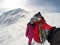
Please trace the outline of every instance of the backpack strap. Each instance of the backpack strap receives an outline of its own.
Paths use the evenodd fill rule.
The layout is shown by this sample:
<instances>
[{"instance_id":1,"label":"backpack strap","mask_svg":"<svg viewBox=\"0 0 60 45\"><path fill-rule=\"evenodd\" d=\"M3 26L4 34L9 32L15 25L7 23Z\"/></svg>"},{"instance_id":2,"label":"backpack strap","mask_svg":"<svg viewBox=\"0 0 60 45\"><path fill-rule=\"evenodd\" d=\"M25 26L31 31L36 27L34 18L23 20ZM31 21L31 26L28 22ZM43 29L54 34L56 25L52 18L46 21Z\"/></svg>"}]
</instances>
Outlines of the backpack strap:
<instances>
[{"instance_id":1,"label":"backpack strap","mask_svg":"<svg viewBox=\"0 0 60 45\"><path fill-rule=\"evenodd\" d=\"M43 30L42 31L42 26L43 25L39 24L39 31L40 39L41 43L44 43L46 39L46 36Z\"/></svg>"}]
</instances>

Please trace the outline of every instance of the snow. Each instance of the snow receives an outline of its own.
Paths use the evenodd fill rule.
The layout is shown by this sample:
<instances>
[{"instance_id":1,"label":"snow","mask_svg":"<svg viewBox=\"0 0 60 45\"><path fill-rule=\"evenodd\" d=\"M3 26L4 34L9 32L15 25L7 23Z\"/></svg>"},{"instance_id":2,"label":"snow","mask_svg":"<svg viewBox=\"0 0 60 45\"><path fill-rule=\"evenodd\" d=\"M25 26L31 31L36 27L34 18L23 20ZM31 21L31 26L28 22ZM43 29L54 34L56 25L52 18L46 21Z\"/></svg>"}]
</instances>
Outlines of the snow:
<instances>
[{"instance_id":1,"label":"snow","mask_svg":"<svg viewBox=\"0 0 60 45\"><path fill-rule=\"evenodd\" d=\"M3 19L3 16L1 15L2 16L0 20L3 21L3 27L0 22L1 27L0 27L0 45L28 45L28 38L25 36L25 32L26 32L26 25L34 15L36 12L33 11L33 12L28 12L28 13L24 12L21 13L20 11L18 14L14 15L13 16L10 14L8 16L6 16L6 18ZM42 13L43 16L44 16L45 19L45 18L48 24L52 26L60 27L60 13ZM47 40L45 41L44 45L50 45ZM40 45L40 44L34 41L33 39L34 44L33 45ZM12 19L13 18L13 20L11 21L11 23L7 23L10 22L8 19ZM8 20L8 22L4 23L6 20ZM15 16L16 18L14 18ZM13 13L14 14L15 12ZM19 17L17 18L17 17ZM16 10L15 10L16 11ZM4 19L5 19L5 20ZM4 20L4 21L3 20ZM42 45L42 44L41 45Z\"/></svg>"}]
</instances>

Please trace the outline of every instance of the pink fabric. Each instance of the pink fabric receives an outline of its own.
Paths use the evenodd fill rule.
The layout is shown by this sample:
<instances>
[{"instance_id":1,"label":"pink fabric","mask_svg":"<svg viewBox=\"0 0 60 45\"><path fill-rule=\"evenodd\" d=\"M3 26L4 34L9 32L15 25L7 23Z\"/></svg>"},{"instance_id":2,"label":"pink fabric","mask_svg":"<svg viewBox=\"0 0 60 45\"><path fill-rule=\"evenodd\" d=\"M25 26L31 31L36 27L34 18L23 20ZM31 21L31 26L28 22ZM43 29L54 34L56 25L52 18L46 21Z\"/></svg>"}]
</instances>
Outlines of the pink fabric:
<instances>
[{"instance_id":1,"label":"pink fabric","mask_svg":"<svg viewBox=\"0 0 60 45\"><path fill-rule=\"evenodd\" d=\"M27 43L31 43L34 33L34 26L33 28L31 24L28 24L27 26L26 33L27 38L28 36L29 42Z\"/></svg>"}]
</instances>

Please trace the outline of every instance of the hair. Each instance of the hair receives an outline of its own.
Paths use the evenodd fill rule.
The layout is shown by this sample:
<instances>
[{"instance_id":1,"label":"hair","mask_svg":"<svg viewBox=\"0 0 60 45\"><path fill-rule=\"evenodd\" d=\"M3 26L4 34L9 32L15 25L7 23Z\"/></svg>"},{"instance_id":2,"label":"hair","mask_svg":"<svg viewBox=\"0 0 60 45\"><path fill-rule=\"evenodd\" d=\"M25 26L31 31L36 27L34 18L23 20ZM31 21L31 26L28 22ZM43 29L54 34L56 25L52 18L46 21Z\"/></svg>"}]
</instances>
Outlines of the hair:
<instances>
[{"instance_id":1,"label":"hair","mask_svg":"<svg viewBox=\"0 0 60 45\"><path fill-rule=\"evenodd\" d=\"M41 22L43 23L47 23L46 22L43 16L40 18L42 18Z\"/></svg>"},{"instance_id":2,"label":"hair","mask_svg":"<svg viewBox=\"0 0 60 45\"><path fill-rule=\"evenodd\" d=\"M41 13L39 12L34 15L36 16L41 16Z\"/></svg>"},{"instance_id":3,"label":"hair","mask_svg":"<svg viewBox=\"0 0 60 45\"><path fill-rule=\"evenodd\" d=\"M33 25L31 26L35 27L36 24L35 23L31 24L31 22L30 22L26 25L28 26Z\"/></svg>"}]
</instances>

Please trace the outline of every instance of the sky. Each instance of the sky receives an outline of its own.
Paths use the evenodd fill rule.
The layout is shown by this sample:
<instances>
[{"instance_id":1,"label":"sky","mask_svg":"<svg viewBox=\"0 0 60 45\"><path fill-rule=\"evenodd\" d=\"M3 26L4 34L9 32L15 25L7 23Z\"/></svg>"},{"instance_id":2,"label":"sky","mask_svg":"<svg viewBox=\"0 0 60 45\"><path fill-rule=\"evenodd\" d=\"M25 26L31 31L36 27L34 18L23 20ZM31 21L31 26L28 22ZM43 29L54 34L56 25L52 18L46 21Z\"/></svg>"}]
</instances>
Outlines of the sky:
<instances>
[{"instance_id":1,"label":"sky","mask_svg":"<svg viewBox=\"0 0 60 45\"><path fill-rule=\"evenodd\" d=\"M23 8L26 2L26 0L0 0L0 12L3 12L10 9L21 8L19 7Z\"/></svg>"},{"instance_id":2,"label":"sky","mask_svg":"<svg viewBox=\"0 0 60 45\"><path fill-rule=\"evenodd\" d=\"M53 12L57 13L55 12L60 13L60 0L28 0L27 2L28 4L27 5L32 7L41 8L45 11L52 12Z\"/></svg>"},{"instance_id":3,"label":"sky","mask_svg":"<svg viewBox=\"0 0 60 45\"><path fill-rule=\"evenodd\" d=\"M13 7L18 8L16 7L21 6L22 7L25 3L26 0L21 1L23 0L0 0L0 7L3 8L15 8Z\"/></svg>"},{"instance_id":4,"label":"sky","mask_svg":"<svg viewBox=\"0 0 60 45\"><path fill-rule=\"evenodd\" d=\"M36 10L34 9L40 10L45 12L56 13L60 13L60 8L59 10L60 6L60 0L0 0L0 12L3 12L3 10L10 9L19 8L21 8L28 9L26 8L33 9Z\"/></svg>"}]
</instances>

